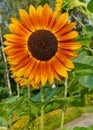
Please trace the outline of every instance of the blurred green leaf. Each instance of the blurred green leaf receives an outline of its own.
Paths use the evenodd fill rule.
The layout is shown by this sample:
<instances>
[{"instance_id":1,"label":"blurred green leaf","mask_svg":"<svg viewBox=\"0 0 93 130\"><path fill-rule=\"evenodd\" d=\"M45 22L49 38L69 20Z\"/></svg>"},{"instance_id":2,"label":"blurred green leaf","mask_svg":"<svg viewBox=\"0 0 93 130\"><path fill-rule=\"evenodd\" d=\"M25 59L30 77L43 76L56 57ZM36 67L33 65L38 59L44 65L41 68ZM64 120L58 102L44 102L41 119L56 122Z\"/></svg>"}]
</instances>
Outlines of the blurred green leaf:
<instances>
[{"instance_id":1,"label":"blurred green leaf","mask_svg":"<svg viewBox=\"0 0 93 130\"><path fill-rule=\"evenodd\" d=\"M91 12L93 13L93 0L90 0L87 6L87 9Z\"/></svg>"},{"instance_id":2,"label":"blurred green leaf","mask_svg":"<svg viewBox=\"0 0 93 130\"><path fill-rule=\"evenodd\" d=\"M6 120L4 118L0 117L0 128L2 126L6 126Z\"/></svg>"},{"instance_id":3,"label":"blurred green leaf","mask_svg":"<svg viewBox=\"0 0 93 130\"><path fill-rule=\"evenodd\" d=\"M93 74L89 75L83 76L79 79L79 82L82 86L93 89Z\"/></svg>"},{"instance_id":4,"label":"blurred green leaf","mask_svg":"<svg viewBox=\"0 0 93 130\"><path fill-rule=\"evenodd\" d=\"M50 88L45 88L44 91L45 98L45 102L53 98L53 96L58 94L65 88L59 87L61 88L57 87L56 88L48 87ZM41 101L41 96L40 91L37 95L32 98L33 101Z\"/></svg>"},{"instance_id":5,"label":"blurred green leaf","mask_svg":"<svg viewBox=\"0 0 93 130\"><path fill-rule=\"evenodd\" d=\"M18 97L19 96L15 96L11 97L7 98L7 100L3 103L10 104L17 101Z\"/></svg>"},{"instance_id":6,"label":"blurred green leaf","mask_svg":"<svg viewBox=\"0 0 93 130\"><path fill-rule=\"evenodd\" d=\"M64 106L66 106L70 104L73 100L72 98L67 98L66 100L62 99L55 99L51 101L46 102L45 107L45 113L46 113L56 110L56 109L61 108Z\"/></svg>"},{"instance_id":7,"label":"blurred green leaf","mask_svg":"<svg viewBox=\"0 0 93 130\"><path fill-rule=\"evenodd\" d=\"M89 130L87 128L83 127L76 127L72 130Z\"/></svg>"},{"instance_id":8,"label":"blurred green leaf","mask_svg":"<svg viewBox=\"0 0 93 130\"><path fill-rule=\"evenodd\" d=\"M47 3L49 3L49 0L41 0L39 4L43 6Z\"/></svg>"},{"instance_id":9,"label":"blurred green leaf","mask_svg":"<svg viewBox=\"0 0 93 130\"><path fill-rule=\"evenodd\" d=\"M87 52L85 51L81 52L78 56L78 58L73 60L75 67L75 68L72 73L73 73L73 75L77 76L81 76L93 74L93 56L89 56Z\"/></svg>"},{"instance_id":10,"label":"blurred green leaf","mask_svg":"<svg viewBox=\"0 0 93 130\"><path fill-rule=\"evenodd\" d=\"M84 27L82 29L82 34L79 35L76 39L76 41L81 43L82 45L86 46L90 47L89 46L92 41L93 31L93 27L89 25L84 25Z\"/></svg>"},{"instance_id":11,"label":"blurred green leaf","mask_svg":"<svg viewBox=\"0 0 93 130\"><path fill-rule=\"evenodd\" d=\"M72 106L76 107L80 107L85 106L85 97L81 95L78 94L77 96L79 97L75 97L71 103Z\"/></svg>"},{"instance_id":12,"label":"blurred green leaf","mask_svg":"<svg viewBox=\"0 0 93 130\"><path fill-rule=\"evenodd\" d=\"M80 70L76 70L72 73L76 76L81 76L93 74L93 69L82 69Z\"/></svg>"},{"instance_id":13,"label":"blurred green leaf","mask_svg":"<svg viewBox=\"0 0 93 130\"><path fill-rule=\"evenodd\" d=\"M79 65L79 70L81 67L82 66L83 67L89 67L86 69L93 68L93 56L89 56L87 52L86 51L82 51L78 56L78 58L74 59L73 62L78 64L75 65L78 65L77 68ZM80 67L79 64L77 63L81 63L81 66ZM86 66L84 66L84 65L85 65ZM88 65L89 66L87 66L87 65ZM83 64L83 66L82 65Z\"/></svg>"}]
</instances>

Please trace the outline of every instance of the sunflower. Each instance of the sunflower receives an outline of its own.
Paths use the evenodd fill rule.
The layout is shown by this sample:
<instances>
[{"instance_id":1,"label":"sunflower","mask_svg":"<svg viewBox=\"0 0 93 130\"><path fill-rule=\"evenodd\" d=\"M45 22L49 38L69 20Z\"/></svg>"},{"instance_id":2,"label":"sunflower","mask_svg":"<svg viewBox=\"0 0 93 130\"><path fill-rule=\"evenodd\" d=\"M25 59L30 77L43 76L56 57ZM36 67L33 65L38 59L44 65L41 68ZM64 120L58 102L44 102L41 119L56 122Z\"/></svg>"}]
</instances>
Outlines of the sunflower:
<instances>
[{"instance_id":1,"label":"sunflower","mask_svg":"<svg viewBox=\"0 0 93 130\"><path fill-rule=\"evenodd\" d=\"M61 80L63 76L64 77L68 78L68 74L67 71L71 71L74 67L73 63L71 62L69 58L77 58L77 54L73 51L81 47L81 45L80 44L75 42L74 40L78 33L77 31L72 31L72 30L76 24L75 22L70 23L68 20L68 13L64 13L58 18L56 15L48 5L49 4L45 4L44 7L40 6L36 7L38 8L36 10L31 4L29 10L29 14L23 9L19 10L20 17L20 21L15 18L11 18L12 23L10 25L9 23L9 28L12 33L13 34L7 34L3 36L6 40L4 43L6 46L4 50L7 56L7 59L10 65L10 69L13 74L17 76L16 82L20 82L24 84L25 84L24 80L22 79L27 79L30 85L31 84L41 84L43 87L47 81L51 84L54 82L54 78Z\"/></svg>"}]
</instances>

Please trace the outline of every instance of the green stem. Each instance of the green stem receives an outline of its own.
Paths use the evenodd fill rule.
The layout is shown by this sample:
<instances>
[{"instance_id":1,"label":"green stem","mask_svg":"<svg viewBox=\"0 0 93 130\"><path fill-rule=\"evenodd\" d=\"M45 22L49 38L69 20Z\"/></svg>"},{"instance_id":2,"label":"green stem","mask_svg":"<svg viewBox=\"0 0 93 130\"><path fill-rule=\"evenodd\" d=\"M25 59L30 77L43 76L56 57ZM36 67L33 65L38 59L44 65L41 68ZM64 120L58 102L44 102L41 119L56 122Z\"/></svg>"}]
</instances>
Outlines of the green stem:
<instances>
[{"instance_id":1,"label":"green stem","mask_svg":"<svg viewBox=\"0 0 93 130\"><path fill-rule=\"evenodd\" d=\"M44 87L41 86L41 103L42 101L41 111L40 124L40 130L44 130Z\"/></svg>"},{"instance_id":2,"label":"green stem","mask_svg":"<svg viewBox=\"0 0 93 130\"><path fill-rule=\"evenodd\" d=\"M74 19L82 26L84 26L84 24L80 21L78 19L74 14L71 14Z\"/></svg>"},{"instance_id":3,"label":"green stem","mask_svg":"<svg viewBox=\"0 0 93 130\"><path fill-rule=\"evenodd\" d=\"M78 0L72 0L71 3L71 7L70 8L72 9L76 7L82 7L87 8L87 4L83 2L81 2Z\"/></svg>"},{"instance_id":4,"label":"green stem","mask_svg":"<svg viewBox=\"0 0 93 130\"><path fill-rule=\"evenodd\" d=\"M31 86L27 85L28 91L28 98L31 98L30 87Z\"/></svg>"},{"instance_id":5,"label":"green stem","mask_svg":"<svg viewBox=\"0 0 93 130\"><path fill-rule=\"evenodd\" d=\"M64 105L62 109L62 113L61 126L61 130L64 128L64 121L65 111L65 107ZM68 89L67 83L67 79L66 77L64 85L65 87L64 96L64 100L66 100L67 96L67 87Z\"/></svg>"},{"instance_id":6,"label":"green stem","mask_svg":"<svg viewBox=\"0 0 93 130\"><path fill-rule=\"evenodd\" d=\"M28 82L28 79L26 79L26 83L28 94L28 98L31 98L31 90L30 86Z\"/></svg>"},{"instance_id":7,"label":"green stem","mask_svg":"<svg viewBox=\"0 0 93 130\"><path fill-rule=\"evenodd\" d=\"M17 93L18 99L20 96L20 91L19 84L17 84Z\"/></svg>"},{"instance_id":8,"label":"green stem","mask_svg":"<svg viewBox=\"0 0 93 130\"><path fill-rule=\"evenodd\" d=\"M9 70L8 69L6 56L4 52L4 49L2 48L4 48L2 35L1 28L0 29L0 37L1 49L1 53L5 66L5 76L6 82L9 90L9 94L11 97L12 93L11 86L9 75Z\"/></svg>"},{"instance_id":9,"label":"green stem","mask_svg":"<svg viewBox=\"0 0 93 130\"><path fill-rule=\"evenodd\" d=\"M81 7L77 8L77 9L88 18L89 13L88 13L87 9L85 10Z\"/></svg>"}]
</instances>

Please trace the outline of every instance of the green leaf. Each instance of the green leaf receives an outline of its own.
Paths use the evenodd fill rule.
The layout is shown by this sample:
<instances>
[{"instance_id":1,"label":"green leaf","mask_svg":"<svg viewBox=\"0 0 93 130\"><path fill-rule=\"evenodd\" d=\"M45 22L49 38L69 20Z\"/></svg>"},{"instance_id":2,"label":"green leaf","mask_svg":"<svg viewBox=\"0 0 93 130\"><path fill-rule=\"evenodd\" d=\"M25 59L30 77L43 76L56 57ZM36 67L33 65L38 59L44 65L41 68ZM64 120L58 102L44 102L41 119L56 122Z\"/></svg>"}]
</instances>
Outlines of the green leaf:
<instances>
[{"instance_id":1,"label":"green leaf","mask_svg":"<svg viewBox=\"0 0 93 130\"><path fill-rule=\"evenodd\" d=\"M72 130L89 130L87 128L83 127L76 127Z\"/></svg>"},{"instance_id":2,"label":"green leaf","mask_svg":"<svg viewBox=\"0 0 93 130\"><path fill-rule=\"evenodd\" d=\"M86 69L82 69L80 70L76 70L72 73L76 76L81 76L93 74L93 69L88 69L84 70Z\"/></svg>"},{"instance_id":3,"label":"green leaf","mask_svg":"<svg viewBox=\"0 0 93 130\"><path fill-rule=\"evenodd\" d=\"M47 3L49 3L49 0L41 0L39 4L43 6Z\"/></svg>"},{"instance_id":4,"label":"green leaf","mask_svg":"<svg viewBox=\"0 0 93 130\"><path fill-rule=\"evenodd\" d=\"M79 69L82 67L87 67L87 69L92 68L93 68L93 56L88 56L87 52L85 51L81 52L78 56L79 57L73 60L73 61L77 66L75 67L79 67ZM80 65L82 66L79 66Z\"/></svg>"},{"instance_id":5,"label":"green leaf","mask_svg":"<svg viewBox=\"0 0 93 130\"><path fill-rule=\"evenodd\" d=\"M85 97L81 95L76 95L81 97L78 97L74 98L72 102L71 103L72 106L77 107L81 107L85 105Z\"/></svg>"},{"instance_id":6,"label":"green leaf","mask_svg":"<svg viewBox=\"0 0 93 130\"><path fill-rule=\"evenodd\" d=\"M58 99L57 101L57 99L50 101L48 101L45 105L45 113L47 113L55 110L59 108L63 108L61 107L69 105L72 101L74 99L68 98L65 100Z\"/></svg>"},{"instance_id":7,"label":"green leaf","mask_svg":"<svg viewBox=\"0 0 93 130\"><path fill-rule=\"evenodd\" d=\"M75 70L79 70L88 69L90 68L91 70L93 67L90 65L82 63L78 63L74 62L75 68ZM82 61L81 60L81 62L82 62Z\"/></svg>"},{"instance_id":8,"label":"green leaf","mask_svg":"<svg viewBox=\"0 0 93 130\"><path fill-rule=\"evenodd\" d=\"M14 102L18 99L18 96L15 96L7 98L8 99L4 102L7 104L10 104Z\"/></svg>"},{"instance_id":9,"label":"green leaf","mask_svg":"<svg viewBox=\"0 0 93 130\"><path fill-rule=\"evenodd\" d=\"M4 118L0 117L0 126L6 126L6 120Z\"/></svg>"},{"instance_id":10,"label":"green leaf","mask_svg":"<svg viewBox=\"0 0 93 130\"><path fill-rule=\"evenodd\" d=\"M89 25L85 25L82 29L83 36L84 35L88 34L86 35L91 37L92 35L93 37L93 27Z\"/></svg>"},{"instance_id":11,"label":"green leaf","mask_svg":"<svg viewBox=\"0 0 93 130\"><path fill-rule=\"evenodd\" d=\"M93 74L90 75L84 76L82 76L79 80L79 82L82 86L93 89Z\"/></svg>"},{"instance_id":12,"label":"green leaf","mask_svg":"<svg viewBox=\"0 0 93 130\"><path fill-rule=\"evenodd\" d=\"M88 56L87 52L85 51L81 52L78 56L78 58L73 60L75 67L75 68L72 73L73 73L73 75L77 76L81 76L93 74L93 56Z\"/></svg>"},{"instance_id":13,"label":"green leaf","mask_svg":"<svg viewBox=\"0 0 93 130\"><path fill-rule=\"evenodd\" d=\"M62 88L57 87L55 88L50 87L52 88L48 87L50 88L45 88L44 91L45 98L45 102L53 98L53 96L58 94L63 90L61 89L65 89L61 87ZM32 98L33 102L34 101L40 102L41 100L41 96L40 91L37 95Z\"/></svg>"},{"instance_id":14,"label":"green leaf","mask_svg":"<svg viewBox=\"0 0 93 130\"><path fill-rule=\"evenodd\" d=\"M88 3L87 8L88 10L93 13L93 0L92 0Z\"/></svg>"},{"instance_id":15,"label":"green leaf","mask_svg":"<svg viewBox=\"0 0 93 130\"><path fill-rule=\"evenodd\" d=\"M61 87L62 88L57 87L55 88L51 88L50 92L49 90L48 93L46 96L45 102L46 101L48 101L53 98L53 96L57 95L65 88Z\"/></svg>"},{"instance_id":16,"label":"green leaf","mask_svg":"<svg viewBox=\"0 0 93 130\"><path fill-rule=\"evenodd\" d=\"M78 42L79 42L83 45L89 47L89 46L92 41L93 31L93 27L89 25L85 25L82 29L82 34L78 36L75 40Z\"/></svg>"},{"instance_id":17,"label":"green leaf","mask_svg":"<svg viewBox=\"0 0 93 130\"><path fill-rule=\"evenodd\" d=\"M40 109L42 105L42 103L40 102L35 101L31 99L26 99L26 101L24 102L26 105L25 113L28 113L28 115L32 114L33 116L34 117L38 117L36 116L40 115ZM24 112L24 109L23 110ZM28 110L27 111L27 109L28 109Z\"/></svg>"}]
</instances>

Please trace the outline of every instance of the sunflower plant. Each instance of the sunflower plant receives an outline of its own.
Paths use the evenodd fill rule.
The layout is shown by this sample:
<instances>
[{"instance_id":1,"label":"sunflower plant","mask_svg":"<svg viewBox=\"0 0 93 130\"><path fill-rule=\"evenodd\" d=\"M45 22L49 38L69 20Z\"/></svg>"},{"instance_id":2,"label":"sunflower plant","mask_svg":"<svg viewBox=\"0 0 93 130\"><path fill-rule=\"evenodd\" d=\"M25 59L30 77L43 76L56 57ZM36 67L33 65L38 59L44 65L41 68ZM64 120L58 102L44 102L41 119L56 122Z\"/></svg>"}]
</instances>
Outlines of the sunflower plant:
<instances>
[{"instance_id":1,"label":"sunflower plant","mask_svg":"<svg viewBox=\"0 0 93 130\"><path fill-rule=\"evenodd\" d=\"M11 22L8 26L10 33L6 34L3 36L5 40L3 43L5 47L4 49L12 76L17 84L24 87L28 88L28 93L33 95L29 95L29 98L23 96L17 100L17 97L8 100L4 102L8 108L11 103L12 109L11 111L10 107L7 114L8 119L13 120L10 123L10 128L12 128L12 124L16 123L19 120L13 121L14 114L18 112L19 117L22 116L27 115L27 124L25 124L24 129L34 129L45 130L44 125L44 114L57 109L62 109L62 118L60 122L61 126L60 129L63 130L64 128L64 120L66 108L68 105L77 106L84 106L84 98L85 94L89 92L88 88L93 85L90 83L92 78L89 78L93 76L93 65L91 61L93 61L91 57L93 54L93 49L90 45L92 39L93 32L89 25L84 26L84 24L80 18L79 22L75 15L81 13L82 16L86 16L87 22L89 19L92 24L93 20L89 17L93 15L91 11L90 2L88 5L84 2L80 2L79 0L75 1L65 0L57 0L53 9L49 1L34 1L35 3L29 6L28 12L24 9L19 9L19 19L11 17ZM38 94L32 94L34 90L37 90ZM84 81L88 78L88 87L86 87L87 83ZM78 89L78 91L74 90L73 85ZM82 32L78 32L79 28L82 28ZM87 50L90 51L90 55L88 56ZM85 85L86 89L81 87ZM77 21L79 23L76 25ZM87 35L88 31L90 33Z\"/></svg>"}]
</instances>

